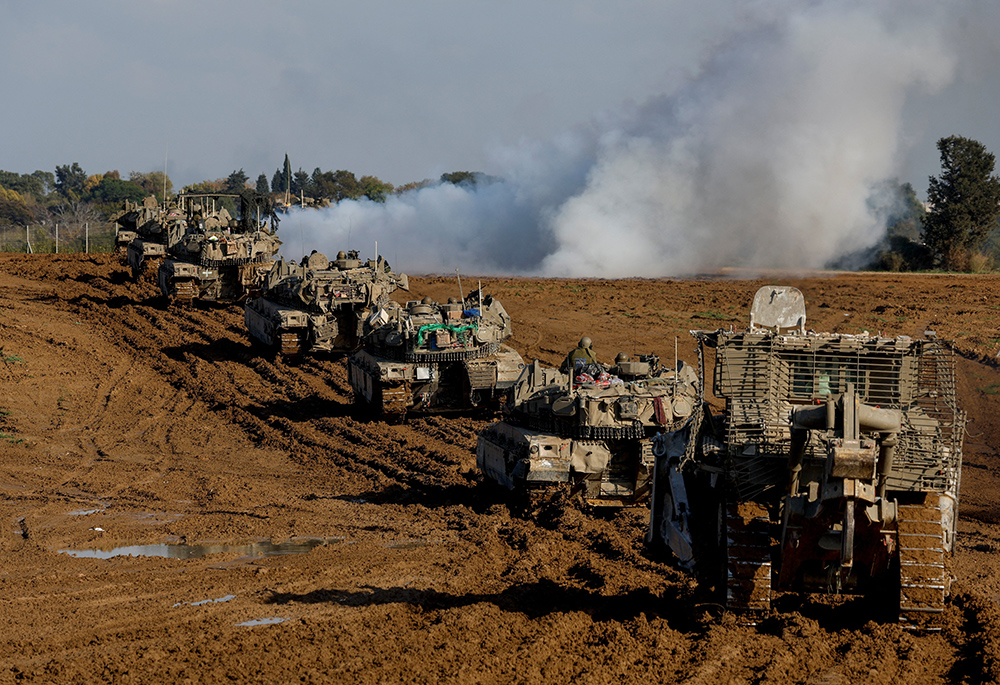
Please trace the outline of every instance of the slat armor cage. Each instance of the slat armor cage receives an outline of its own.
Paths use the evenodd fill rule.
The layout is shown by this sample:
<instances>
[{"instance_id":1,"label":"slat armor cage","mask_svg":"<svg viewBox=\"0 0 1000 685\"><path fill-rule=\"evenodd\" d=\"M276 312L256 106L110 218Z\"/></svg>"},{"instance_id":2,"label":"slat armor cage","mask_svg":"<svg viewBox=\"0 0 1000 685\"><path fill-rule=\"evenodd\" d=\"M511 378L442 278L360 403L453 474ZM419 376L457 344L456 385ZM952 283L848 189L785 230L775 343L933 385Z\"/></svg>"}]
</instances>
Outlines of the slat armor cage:
<instances>
[{"instance_id":1,"label":"slat armor cage","mask_svg":"<svg viewBox=\"0 0 1000 685\"><path fill-rule=\"evenodd\" d=\"M954 351L945 344L936 340L841 334L784 334L766 331L742 332L696 332L702 346L715 347L714 393L727 401L725 440L730 493L739 500L754 499L785 484L791 443L791 415L792 408L818 404L843 393L850 382L862 403L900 411L903 420L887 490L903 492L957 492L960 478L961 446L966 419L956 403ZM806 459L825 459L824 445L811 438L804 455Z\"/></svg>"}]
</instances>

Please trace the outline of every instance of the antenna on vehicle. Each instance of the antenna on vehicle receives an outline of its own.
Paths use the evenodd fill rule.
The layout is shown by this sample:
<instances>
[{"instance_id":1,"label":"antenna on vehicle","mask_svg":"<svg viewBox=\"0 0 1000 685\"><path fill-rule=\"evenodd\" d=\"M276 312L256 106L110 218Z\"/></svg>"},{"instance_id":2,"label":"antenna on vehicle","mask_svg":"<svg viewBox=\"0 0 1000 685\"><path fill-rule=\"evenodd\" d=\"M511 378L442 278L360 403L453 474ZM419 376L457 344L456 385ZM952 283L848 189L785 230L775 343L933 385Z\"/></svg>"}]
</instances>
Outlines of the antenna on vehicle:
<instances>
[{"instance_id":1,"label":"antenna on vehicle","mask_svg":"<svg viewBox=\"0 0 1000 685\"><path fill-rule=\"evenodd\" d=\"M678 368L678 347L677 336L675 334L675 353L674 376L674 396L676 397L677 390Z\"/></svg>"},{"instance_id":2,"label":"antenna on vehicle","mask_svg":"<svg viewBox=\"0 0 1000 685\"><path fill-rule=\"evenodd\" d=\"M464 306L464 292L462 287L460 275L459 268L455 269L459 287L460 293L460 300Z\"/></svg>"},{"instance_id":3,"label":"antenna on vehicle","mask_svg":"<svg viewBox=\"0 0 1000 685\"><path fill-rule=\"evenodd\" d=\"M165 147L165 160L164 164L163 187L163 203L166 204L167 202L167 193L166 189L167 181L167 164L168 148L168 144Z\"/></svg>"}]
</instances>

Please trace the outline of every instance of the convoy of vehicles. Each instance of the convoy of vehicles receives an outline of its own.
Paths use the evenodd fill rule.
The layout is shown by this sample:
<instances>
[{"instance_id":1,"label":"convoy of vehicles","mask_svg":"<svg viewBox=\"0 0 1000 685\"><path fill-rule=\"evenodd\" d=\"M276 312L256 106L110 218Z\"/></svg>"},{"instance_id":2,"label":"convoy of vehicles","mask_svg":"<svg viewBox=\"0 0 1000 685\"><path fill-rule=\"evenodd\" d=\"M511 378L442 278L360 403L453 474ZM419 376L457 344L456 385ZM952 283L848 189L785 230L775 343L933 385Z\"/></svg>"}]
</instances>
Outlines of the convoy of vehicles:
<instances>
[{"instance_id":1,"label":"convoy of vehicles","mask_svg":"<svg viewBox=\"0 0 1000 685\"><path fill-rule=\"evenodd\" d=\"M426 298L400 304L389 296L410 284L380 257L362 262L357 252L341 252L333 262L316 252L299 262L271 259L277 250L276 219L269 199L249 191L236 195L183 194L160 206L153 199L127 204L114 219L119 228L115 246L136 279L156 269L160 291L171 299L231 302L245 298L245 320L250 337L289 358L319 350L346 354L348 379L356 401L374 416L400 419L415 413L502 410L502 417L479 434L476 459L483 478L527 499L561 490L588 507L650 505L648 542L671 550L678 565L693 572L705 586L714 588L725 607L752 616L769 611L778 592L860 594L875 598L906 627L931 628L943 611L950 587L949 558L954 549L965 417L956 400L954 352L934 336L919 337L807 332L804 297L795 287L765 286L756 293L746 330L692 331L698 343L697 367L679 361L665 370L655 355L560 370L525 362L510 345L511 319L500 302L480 290L442 304ZM707 382L725 408L714 417L705 398Z\"/></svg>"}]
</instances>

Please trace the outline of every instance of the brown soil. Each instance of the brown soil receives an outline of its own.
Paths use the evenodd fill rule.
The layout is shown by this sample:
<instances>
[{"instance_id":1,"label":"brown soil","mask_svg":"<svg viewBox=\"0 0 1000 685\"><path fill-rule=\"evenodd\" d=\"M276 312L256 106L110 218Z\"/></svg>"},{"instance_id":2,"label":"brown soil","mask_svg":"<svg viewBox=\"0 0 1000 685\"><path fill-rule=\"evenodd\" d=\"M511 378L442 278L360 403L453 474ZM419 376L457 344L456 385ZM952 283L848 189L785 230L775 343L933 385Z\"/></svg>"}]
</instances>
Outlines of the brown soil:
<instances>
[{"instance_id":1,"label":"brown soil","mask_svg":"<svg viewBox=\"0 0 1000 685\"><path fill-rule=\"evenodd\" d=\"M162 309L150 283L133 284L110 256L0 256L0 634L0 682L362 682L542 683L979 682L1000 679L1000 505L998 501L1000 278L988 276L845 274L771 278L802 289L815 330L916 335L931 327L959 349L960 401L969 414L954 595L942 633L917 635L872 620L863 601L794 600L754 627L703 603L694 582L642 546L647 514L640 508L597 519L567 508L556 523L519 520L479 482L473 450L484 417L417 418L401 425L365 422L354 414L343 361L329 357L288 365L259 354L246 340L240 307ZM557 280L503 278L483 280L513 316L519 352L554 365L583 333L592 337L605 361L619 351L654 353L696 360L691 330L744 325L750 298L762 280ZM321 537L328 542L304 554L247 558L238 550L186 560L154 557L75 558L60 551L172 542L233 544ZM458 289L450 278L411 278L411 296L448 297ZM284 622L249 626L238 624L270 617Z\"/></svg>"}]
</instances>

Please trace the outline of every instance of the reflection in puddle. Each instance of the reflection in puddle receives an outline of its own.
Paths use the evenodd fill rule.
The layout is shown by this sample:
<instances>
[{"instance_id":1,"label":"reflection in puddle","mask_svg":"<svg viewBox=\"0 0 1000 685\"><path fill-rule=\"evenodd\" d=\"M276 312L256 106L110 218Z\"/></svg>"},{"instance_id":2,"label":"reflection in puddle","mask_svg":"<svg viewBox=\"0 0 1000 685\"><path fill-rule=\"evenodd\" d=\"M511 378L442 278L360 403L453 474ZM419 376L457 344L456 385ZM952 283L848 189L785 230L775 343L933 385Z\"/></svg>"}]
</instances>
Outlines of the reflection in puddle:
<instances>
[{"instance_id":1,"label":"reflection in puddle","mask_svg":"<svg viewBox=\"0 0 1000 685\"><path fill-rule=\"evenodd\" d=\"M251 620L236 624L238 626L247 626L270 625L277 624L286 621L286 618L273 617L269 618L266 618Z\"/></svg>"},{"instance_id":2,"label":"reflection in puddle","mask_svg":"<svg viewBox=\"0 0 1000 685\"><path fill-rule=\"evenodd\" d=\"M290 540L280 543L265 541L249 544L197 544L167 543L143 545L123 546L108 550L94 549L65 549L57 551L79 558L109 559L118 556L145 556L187 559L199 558L210 554L231 553L239 554L243 557L263 557L306 553L317 547L342 541L343 538L307 538Z\"/></svg>"},{"instance_id":3,"label":"reflection in puddle","mask_svg":"<svg viewBox=\"0 0 1000 685\"><path fill-rule=\"evenodd\" d=\"M176 607L184 605L195 606L200 606L212 603L223 603L235 599L236 595L227 595L220 598L202 600L194 602L178 602L172 606Z\"/></svg>"}]
</instances>

